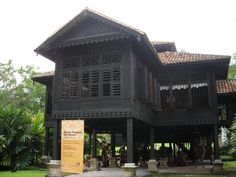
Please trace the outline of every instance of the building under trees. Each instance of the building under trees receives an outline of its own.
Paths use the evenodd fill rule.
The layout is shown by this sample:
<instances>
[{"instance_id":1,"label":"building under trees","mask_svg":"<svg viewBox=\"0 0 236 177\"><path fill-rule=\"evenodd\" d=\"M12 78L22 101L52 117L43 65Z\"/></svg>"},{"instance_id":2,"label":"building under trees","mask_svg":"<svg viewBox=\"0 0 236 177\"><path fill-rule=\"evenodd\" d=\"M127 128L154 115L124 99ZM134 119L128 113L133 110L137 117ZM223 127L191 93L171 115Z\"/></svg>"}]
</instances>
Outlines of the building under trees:
<instances>
[{"instance_id":1,"label":"building under trees","mask_svg":"<svg viewBox=\"0 0 236 177\"><path fill-rule=\"evenodd\" d=\"M166 144L170 145L169 149L173 157L177 157L177 151L181 149L187 154L188 158L193 160L196 155L195 146L202 141L206 149L205 158L210 160L213 154L214 159L219 159L219 148L218 135L220 126L229 126L232 121L233 115L236 110L236 80L226 80L230 60L229 56L177 52L174 42L150 42L145 33L89 9L85 9L39 46L35 52L56 63L55 71L41 74L32 79L47 86L45 120L46 131L45 136L45 155L49 155L49 128L54 129L52 155L52 159L60 160L60 123L62 119L85 119L85 131L90 134L89 152L96 158L96 133L111 133L111 152L115 157L115 147L120 146L124 143L127 147L127 162L137 162L137 147L140 143L145 145L147 158L157 159L160 155L154 148L154 143Z\"/></svg>"}]
</instances>

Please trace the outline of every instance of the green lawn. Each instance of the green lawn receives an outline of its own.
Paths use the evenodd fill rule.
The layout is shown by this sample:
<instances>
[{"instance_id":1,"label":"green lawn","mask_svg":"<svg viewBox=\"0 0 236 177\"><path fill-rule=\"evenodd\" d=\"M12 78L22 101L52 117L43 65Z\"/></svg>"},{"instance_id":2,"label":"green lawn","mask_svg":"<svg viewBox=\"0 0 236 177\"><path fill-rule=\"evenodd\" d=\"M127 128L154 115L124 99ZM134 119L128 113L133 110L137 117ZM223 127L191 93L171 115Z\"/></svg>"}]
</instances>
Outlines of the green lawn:
<instances>
[{"instance_id":1,"label":"green lawn","mask_svg":"<svg viewBox=\"0 0 236 177\"><path fill-rule=\"evenodd\" d=\"M210 175L157 175L153 177L224 177L226 176L222 176Z\"/></svg>"},{"instance_id":2,"label":"green lawn","mask_svg":"<svg viewBox=\"0 0 236 177\"><path fill-rule=\"evenodd\" d=\"M236 161L225 161L224 164L224 168L235 168L236 170Z\"/></svg>"},{"instance_id":3,"label":"green lawn","mask_svg":"<svg viewBox=\"0 0 236 177\"><path fill-rule=\"evenodd\" d=\"M0 177L45 177L46 173L46 170L20 170L16 172L4 171L0 171Z\"/></svg>"}]
</instances>

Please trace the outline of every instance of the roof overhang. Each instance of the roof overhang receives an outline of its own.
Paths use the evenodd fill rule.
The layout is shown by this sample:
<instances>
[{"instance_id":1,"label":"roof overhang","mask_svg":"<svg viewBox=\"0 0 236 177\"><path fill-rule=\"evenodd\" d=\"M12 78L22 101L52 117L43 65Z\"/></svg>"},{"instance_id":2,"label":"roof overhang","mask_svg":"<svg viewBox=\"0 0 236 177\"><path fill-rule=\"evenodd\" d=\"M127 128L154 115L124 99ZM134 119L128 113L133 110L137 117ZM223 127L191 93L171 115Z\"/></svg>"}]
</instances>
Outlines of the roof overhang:
<instances>
[{"instance_id":1,"label":"roof overhang","mask_svg":"<svg viewBox=\"0 0 236 177\"><path fill-rule=\"evenodd\" d=\"M56 32L45 41L38 47L34 50L36 53L41 55L47 58L52 61L55 61L55 55L57 50L63 47L67 47L71 46L82 45L90 44L96 42L96 43L101 42L122 39L131 37L135 39L137 43L143 43L142 45L147 48L154 58L154 60L159 62L160 64L160 60L155 49L152 45L145 33L139 30L125 24L117 21L111 18L101 14L97 12L87 8L87 9L83 10L80 14L75 17ZM124 33L113 33L95 36L88 36L81 38L77 38L67 41L60 42L56 44L54 42L61 38L60 37L88 18L92 18L96 20L105 24L108 24L117 29L121 30Z\"/></svg>"}]
</instances>

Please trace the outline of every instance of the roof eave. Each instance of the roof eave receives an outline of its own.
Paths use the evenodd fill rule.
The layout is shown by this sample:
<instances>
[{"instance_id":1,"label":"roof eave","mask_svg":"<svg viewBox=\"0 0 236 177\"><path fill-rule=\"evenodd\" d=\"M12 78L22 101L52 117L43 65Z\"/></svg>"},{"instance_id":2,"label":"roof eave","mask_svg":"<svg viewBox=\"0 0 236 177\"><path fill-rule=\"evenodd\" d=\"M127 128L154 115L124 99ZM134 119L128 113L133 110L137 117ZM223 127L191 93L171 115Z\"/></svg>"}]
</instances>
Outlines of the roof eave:
<instances>
[{"instance_id":1,"label":"roof eave","mask_svg":"<svg viewBox=\"0 0 236 177\"><path fill-rule=\"evenodd\" d=\"M205 64L210 63L216 63L220 62L219 63L223 62L224 63L229 64L230 60L230 56L225 56L228 58L223 59L211 60L199 61L187 62L177 63L173 63L167 64L169 63L165 64L163 63L164 66L172 67L173 65L173 67L176 66L180 66L184 65L182 66L191 65Z\"/></svg>"}]
</instances>

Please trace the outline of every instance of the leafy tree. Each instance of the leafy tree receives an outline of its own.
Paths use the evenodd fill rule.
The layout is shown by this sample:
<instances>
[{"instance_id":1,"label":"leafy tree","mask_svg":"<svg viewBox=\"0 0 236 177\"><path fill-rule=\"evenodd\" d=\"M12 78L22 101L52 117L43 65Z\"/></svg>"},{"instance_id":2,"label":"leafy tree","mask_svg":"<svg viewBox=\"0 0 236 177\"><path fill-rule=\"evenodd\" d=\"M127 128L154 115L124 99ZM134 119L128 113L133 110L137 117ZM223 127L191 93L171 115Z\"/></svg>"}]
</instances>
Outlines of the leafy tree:
<instances>
[{"instance_id":1,"label":"leafy tree","mask_svg":"<svg viewBox=\"0 0 236 177\"><path fill-rule=\"evenodd\" d=\"M32 137L30 146L32 151L31 150L32 156L32 160L34 165L38 165L36 164L41 161L38 160L42 157L43 153L44 137L45 128L44 127L44 114L42 112L38 112L32 119L31 129Z\"/></svg>"},{"instance_id":2,"label":"leafy tree","mask_svg":"<svg viewBox=\"0 0 236 177\"><path fill-rule=\"evenodd\" d=\"M232 139L231 144L232 142L232 148L230 152L230 154L234 157L232 158L236 158L236 117L235 117L232 125L230 129L231 131Z\"/></svg>"},{"instance_id":3,"label":"leafy tree","mask_svg":"<svg viewBox=\"0 0 236 177\"><path fill-rule=\"evenodd\" d=\"M4 137L2 150L0 154L0 165L2 166L9 167L13 170L15 170L23 168L29 164L30 164L30 153L31 149L28 147L32 139L30 125L31 127L31 119L30 115L23 111L19 109L17 109L12 106L8 106L6 107L0 107L0 135L3 135Z\"/></svg>"},{"instance_id":4,"label":"leafy tree","mask_svg":"<svg viewBox=\"0 0 236 177\"><path fill-rule=\"evenodd\" d=\"M232 59L232 63L229 67L228 72L228 79L236 79L236 54L233 54Z\"/></svg>"},{"instance_id":5,"label":"leafy tree","mask_svg":"<svg viewBox=\"0 0 236 177\"><path fill-rule=\"evenodd\" d=\"M3 144L5 140L5 139L3 135L0 135L0 152L2 152L2 148L4 147L4 144Z\"/></svg>"},{"instance_id":6,"label":"leafy tree","mask_svg":"<svg viewBox=\"0 0 236 177\"><path fill-rule=\"evenodd\" d=\"M0 105L5 106L9 105L9 104L26 111L30 113L36 114L37 112L42 111L44 110L45 92L45 87L42 85L38 83L34 83L32 79L31 79L36 73L36 69L32 66L20 67L22 68L16 69L14 68L10 59L9 62L4 64L0 62Z\"/></svg>"},{"instance_id":7,"label":"leafy tree","mask_svg":"<svg viewBox=\"0 0 236 177\"><path fill-rule=\"evenodd\" d=\"M43 125L44 121L44 116L42 112L44 111L45 91L45 87L40 84L32 82L34 81L31 79L36 73L36 69L31 66L22 67L18 69L15 69L12 64L11 59L6 63L0 63L0 166L4 166L13 170L21 169L32 163L37 164L39 157L41 157L43 150L43 139L44 129Z\"/></svg>"}]
</instances>

